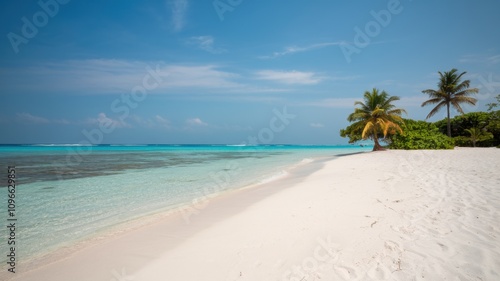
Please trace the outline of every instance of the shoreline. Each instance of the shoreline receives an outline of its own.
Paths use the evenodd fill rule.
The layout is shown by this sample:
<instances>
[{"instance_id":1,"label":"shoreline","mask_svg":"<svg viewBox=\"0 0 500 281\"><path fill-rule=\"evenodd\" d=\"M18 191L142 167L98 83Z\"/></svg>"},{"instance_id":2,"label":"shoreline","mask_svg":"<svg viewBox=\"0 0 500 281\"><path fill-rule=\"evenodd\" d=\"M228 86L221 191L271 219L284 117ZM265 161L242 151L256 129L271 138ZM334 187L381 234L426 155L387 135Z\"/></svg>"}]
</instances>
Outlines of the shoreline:
<instances>
[{"instance_id":1,"label":"shoreline","mask_svg":"<svg viewBox=\"0 0 500 281\"><path fill-rule=\"evenodd\" d=\"M317 157L305 163L301 162L292 164L288 166L283 175L275 175L265 179L263 182L258 182L236 188L232 188L204 195L183 204L167 207L164 209L122 222L116 224L100 231L91 236L78 241L72 242L67 246L62 246L54 251L39 254L30 258L26 261L21 261L22 265L30 268L16 275L11 274L3 275L6 271L7 267L0 273L0 277L5 277L9 280L17 280L17 278L35 271L40 270L66 260L84 250L97 247L104 243L104 244L121 237L129 232L139 231L147 228L159 223L172 224L176 227L181 227L184 225L189 225L191 217L195 218L197 214L203 212L205 208L203 201L208 205L220 203L253 191L262 190L278 192L274 186L276 182L282 188L287 188L281 182L285 182L291 177L295 179L302 178L315 171L321 168L322 163L337 157L337 155L331 155L332 156Z\"/></svg>"},{"instance_id":2,"label":"shoreline","mask_svg":"<svg viewBox=\"0 0 500 281\"><path fill-rule=\"evenodd\" d=\"M214 199L186 225L180 217L162 220L85 248L63 260L18 276L15 280L121 280L167 280L302 280L324 279L345 280L369 278L394 280L455 278L492 280L500 276L500 229L496 226L500 210L500 150L488 148L460 149L446 151L390 151L357 154L325 161L315 169L309 165L310 173L305 175L291 174L285 178Z\"/></svg>"}]
</instances>

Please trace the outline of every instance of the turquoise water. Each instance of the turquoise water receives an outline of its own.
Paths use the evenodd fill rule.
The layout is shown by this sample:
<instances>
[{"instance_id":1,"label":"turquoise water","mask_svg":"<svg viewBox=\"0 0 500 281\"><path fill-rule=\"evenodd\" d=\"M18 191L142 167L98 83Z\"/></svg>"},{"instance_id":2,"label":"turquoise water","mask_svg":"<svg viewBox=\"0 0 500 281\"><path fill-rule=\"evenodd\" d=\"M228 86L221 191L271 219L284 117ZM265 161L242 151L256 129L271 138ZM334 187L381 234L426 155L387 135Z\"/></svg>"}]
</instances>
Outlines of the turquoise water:
<instances>
[{"instance_id":1,"label":"turquoise water","mask_svg":"<svg viewBox=\"0 0 500 281\"><path fill-rule=\"evenodd\" d=\"M351 146L223 146L150 145L144 146L98 146L86 147L70 146L0 146L0 159L4 182L0 189L0 211L3 223L7 224L7 166L15 166L17 179L16 198L16 253L18 259L29 260L65 247L70 247L76 243L102 235L111 229L118 229L126 223L178 208L191 202L195 198L266 182L286 174L290 169L319 159L352 152L367 151L372 148ZM5 265L8 246L6 241L0 243L1 263ZM9 237L5 226L0 229L0 237Z\"/></svg>"}]
</instances>

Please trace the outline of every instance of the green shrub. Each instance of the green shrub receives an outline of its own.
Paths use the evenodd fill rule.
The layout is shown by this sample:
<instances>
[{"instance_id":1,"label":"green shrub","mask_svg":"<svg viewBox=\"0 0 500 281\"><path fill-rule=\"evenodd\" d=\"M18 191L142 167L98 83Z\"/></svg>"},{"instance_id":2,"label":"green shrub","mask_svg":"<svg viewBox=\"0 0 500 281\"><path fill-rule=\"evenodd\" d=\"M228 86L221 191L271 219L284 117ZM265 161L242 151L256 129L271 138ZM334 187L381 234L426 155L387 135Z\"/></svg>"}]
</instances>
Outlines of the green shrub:
<instances>
[{"instance_id":1,"label":"green shrub","mask_svg":"<svg viewBox=\"0 0 500 281\"><path fill-rule=\"evenodd\" d=\"M450 120L452 137L456 140L456 145L461 146L472 146L470 139L467 142L463 137L470 137L471 134L466 131L467 129L476 128L489 132L494 136L492 138L481 140L476 143L476 146L486 147L497 146L500 144L500 111L493 111L489 112L472 112L462 115L456 116ZM444 119L434 123L439 130L444 134L446 134L447 123L446 119Z\"/></svg>"},{"instance_id":2,"label":"green shrub","mask_svg":"<svg viewBox=\"0 0 500 281\"><path fill-rule=\"evenodd\" d=\"M472 144L469 137L463 136L456 136L458 137L453 137L454 142L456 146L463 147L472 147Z\"/></svg>"},{"instance_id":3,"label":"green shrub","mask_svg":"<svg viewBox=\"0 0 500 281\"><path fill-rule=\"evenodd\" d=\"M454 141L450 138L440 132L438 128L434 124L423 121L417 121L408 119L404 119L405 125L403 128L403 133L397 133L390 138L390 149L404 149L408 150L421 149L453 149L454 145Z\"/></svg>"}]
</instances>

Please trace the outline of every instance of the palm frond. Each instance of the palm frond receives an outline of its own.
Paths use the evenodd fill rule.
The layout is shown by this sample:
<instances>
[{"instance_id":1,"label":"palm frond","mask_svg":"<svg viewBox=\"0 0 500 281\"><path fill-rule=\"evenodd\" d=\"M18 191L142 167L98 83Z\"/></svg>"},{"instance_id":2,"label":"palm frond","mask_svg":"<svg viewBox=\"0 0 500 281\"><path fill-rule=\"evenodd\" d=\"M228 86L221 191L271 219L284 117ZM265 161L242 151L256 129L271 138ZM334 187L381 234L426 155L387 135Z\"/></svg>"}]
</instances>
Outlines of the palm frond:
<instances>
[{"instance_id":1,"label":"palm frond","mask_svg":"<svg viewBox=\"0 0 500 281\"><path fill-rule=\"evenodd\" d=\"M398 108L394 109L392 109L388 111L387 110L387 115L400 115L404 114L402 113L407 114L406 110Z\"/></svg>"},{"instance_id":2,"label":"palm frond","mask_svg":"<svg viewBox=\"0 0 500 281\"><path fill-rule=\"evenodd\" d=\"M471 95L476 94L479 92L479 89L475 88L468 88L470 89L465 89L454 94L454 96L467 96Z\"/></svg>"},{"instance_id":3,"label":"palm frond","mask_svg":"<svg viewBox=\"0 0 500 281\"><path fill-rule=\"evenodd\" d=\"M455 93L460 92L464 90L469 88L470 86L470 80L466 80L462 82L456 85L455 84L454 91Z\"/></svg>"},{"instance_id":4,"label":"palm frond","mask_svg":"<svg viewBox=\"0 0 500 281\"><path fill-rule=\"evenodd\" d=\"M471 105L475 105L478 99L466 96L455 96L453 100L452 101L456 103L466 103Z\"/></svg>"},{"instance_id":5,"label":"palm frond","mask_svg":"<svg viewBox=\"0 0 500 281\"><path fill-rule=\"evenodd\" d=\"M438 91L431 89L426 89L428 90L423 90L422 93L427 94L431 97L429 98L442 98L447 96L446 93L441 90L436 90Z\"/></svg>"},{"instance_id":6,"label":"palm frond","mask_svg":"<svg viewBox=\"0 0 500 281\"><path fill-rule=\"evenodd\" d=\"M422 103L421 107L422 107L426 106L430 104L434 104L442 102L444 100L441 98L434 98L429 100L428 100Z\"/></svg>"},{"instance_id":7,"label":"palm frond","mask_svg":"<svg viewBox=\"0 0 500 281\"><path fill-rule=\"evenodd\" d=\"M450 103L452 107L456 109L459 113L464 114L464 112L460 104L460 103L455 100L454 100Z\"/></svg>"},{"instance_id":8,"label":"palm frond","mask_svg":"<svg viewBox=\"0 0 500 281\"><path fill-rule=\"evenodd\" d=\"M442 108L447 105L446 101L441 101L437 106L433 108L429 114L427 115L426 119L428 119L432 117L434 115Z\"/></svg>"},{"instance_id":9,"label":"palm frond","mask_svg":"<svg viewBox=\"0 0 500 281\"><path fill-rule=\"evenodd\" d=\"M365 126L362 133L362 138L365 139L366 139L366 134L370 131L372 130L375 125L372 121L368 121Z\"/></svg>"}]
</instances>

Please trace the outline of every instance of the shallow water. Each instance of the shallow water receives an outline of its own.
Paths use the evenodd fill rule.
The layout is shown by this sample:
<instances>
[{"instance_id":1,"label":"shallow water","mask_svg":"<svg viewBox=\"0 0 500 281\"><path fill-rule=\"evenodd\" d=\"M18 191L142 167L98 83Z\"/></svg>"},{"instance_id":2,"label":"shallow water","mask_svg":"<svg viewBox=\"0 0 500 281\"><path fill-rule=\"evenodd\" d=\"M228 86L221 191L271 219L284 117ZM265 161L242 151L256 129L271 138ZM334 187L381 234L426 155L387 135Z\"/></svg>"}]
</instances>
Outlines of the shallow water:
<instances>
[{"instance_id":1,"label":"shallow water","mask_svg":"<svg viewBox=\"0 0 500 281\"><path fill-rule=\"evenodd\" d=\"M7 223L7 166L15 166L17 179L16 196L16 255L24 260L48 253L100 234L111 228L142 217L174 209L204 195L266 182L286 173L295 166L308 163L318 158L333 157L340 154L371 150L371 148L350 146L264 146L254 147L225 146L99 146L89 147L67 146L0 146L0 162L4 168L2 177L4 184L0 188L0 210L4 223ZM5 265L8 246L6 242L0 243L1 263ZM4 226L0 231L0 237L7 237L7 230Z\"/></svg>"}]
</instances>

